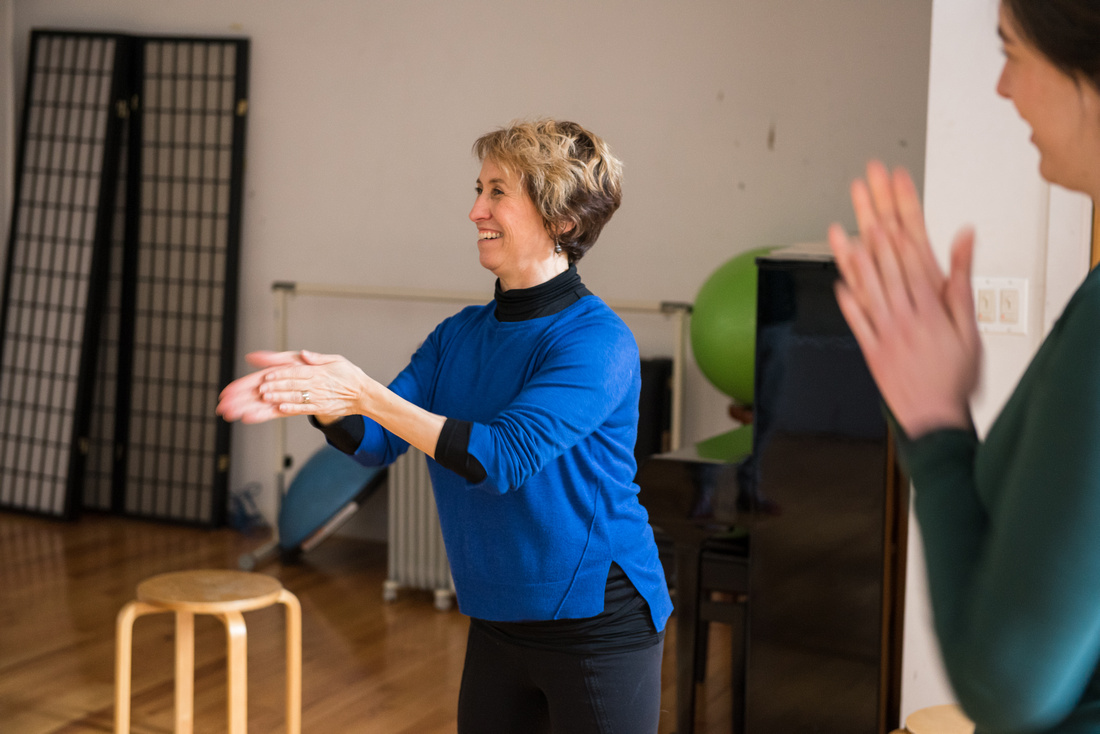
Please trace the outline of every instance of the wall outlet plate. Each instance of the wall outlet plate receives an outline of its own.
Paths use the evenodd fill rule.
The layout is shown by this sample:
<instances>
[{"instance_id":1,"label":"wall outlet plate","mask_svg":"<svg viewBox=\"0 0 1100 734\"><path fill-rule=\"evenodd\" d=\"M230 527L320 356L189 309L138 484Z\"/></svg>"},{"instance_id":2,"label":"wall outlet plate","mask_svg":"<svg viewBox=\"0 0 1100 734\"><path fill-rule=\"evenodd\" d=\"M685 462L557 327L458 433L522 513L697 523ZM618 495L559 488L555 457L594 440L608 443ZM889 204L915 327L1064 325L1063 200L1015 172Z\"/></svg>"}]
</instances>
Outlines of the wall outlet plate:
<instances>
[{"instance_id":1,"label":"wall outlet plate","mask_svg":"<svg viewBox=\"0 0 1100 734\"><path fill-rule=\"evenodd\" d=\"M1026 334L1028 319L1028 280L1024 278L1008 278L974 277L972 281L976 316L980 332Z\"/></svg>"}]
</instances>

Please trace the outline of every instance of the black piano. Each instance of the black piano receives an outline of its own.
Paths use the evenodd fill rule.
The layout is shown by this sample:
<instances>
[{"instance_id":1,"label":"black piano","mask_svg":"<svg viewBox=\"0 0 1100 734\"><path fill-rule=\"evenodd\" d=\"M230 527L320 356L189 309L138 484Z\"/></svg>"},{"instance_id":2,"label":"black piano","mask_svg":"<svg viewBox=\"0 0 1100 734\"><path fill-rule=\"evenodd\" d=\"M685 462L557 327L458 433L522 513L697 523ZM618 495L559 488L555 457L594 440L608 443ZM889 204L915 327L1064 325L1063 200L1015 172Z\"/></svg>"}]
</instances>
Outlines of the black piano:
<instances>
[{"instance_id":1,"label":"black piano","mask_svg":"<svg viewBox=\"0 0 1100 734\"><path fill-rule=\"evenodd\" d=\"M689 655L697 624L697 588L700 551L711 539L739 529L747 535L747 635L743 717L745 734L882 734L895 728L899 715L901 642L908 487L898 471L880 397L834 298L835 265L823 245L786 248L759 259L754 415L750 440L743 429L675 452L653 455L637 475L643 501L660 536L672 540L674 567L668 569L676 585L677 658ZM677 734L692 732L693 677L688 665L678 665L678 697Z\"/></svg>"}]
</instances>

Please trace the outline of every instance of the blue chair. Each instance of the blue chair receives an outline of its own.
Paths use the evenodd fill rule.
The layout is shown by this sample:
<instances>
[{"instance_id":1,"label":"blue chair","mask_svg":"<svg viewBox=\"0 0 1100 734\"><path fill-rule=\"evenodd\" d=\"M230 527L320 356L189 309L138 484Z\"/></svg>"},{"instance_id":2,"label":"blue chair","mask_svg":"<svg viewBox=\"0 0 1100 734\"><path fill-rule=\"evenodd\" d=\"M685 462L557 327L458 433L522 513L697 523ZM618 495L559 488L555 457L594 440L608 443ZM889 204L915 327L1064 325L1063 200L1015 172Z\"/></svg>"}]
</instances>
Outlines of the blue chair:
<instances>
[{"instance_id":1,"label":"blue chair","mask_svg":"<svg viewBox=\"0 0 1100 734\"><path fill-rule=\"evenodd\" d=\"M325 444L303 465L289 485L280 507L277 523L279 534L278 547L283 562L291 563L299 560L301 555L315 547L349 519L385 480L387 473L385 467L365 467L337 449Z\"/></svg>"}]
</instances>

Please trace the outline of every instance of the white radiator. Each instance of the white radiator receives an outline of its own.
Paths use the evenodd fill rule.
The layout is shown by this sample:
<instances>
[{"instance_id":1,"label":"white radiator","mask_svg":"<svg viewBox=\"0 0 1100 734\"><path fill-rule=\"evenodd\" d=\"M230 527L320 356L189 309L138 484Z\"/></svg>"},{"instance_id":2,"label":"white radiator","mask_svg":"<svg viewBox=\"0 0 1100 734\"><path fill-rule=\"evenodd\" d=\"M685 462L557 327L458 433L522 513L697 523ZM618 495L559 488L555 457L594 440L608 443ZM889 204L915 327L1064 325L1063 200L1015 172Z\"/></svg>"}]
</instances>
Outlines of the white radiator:
<instances>
[{"instance_id":1,"label":"white radiator","mask_svg":"<svg viewBox=\"0 0 1100 734\"><path fill-rule=\"evenodd\" d=\"M425 456L421 451L411 448L388 468L388 577L384 584L383 597L386 602L395 601L399 588L410 588L435 591L435 607L442 611L450 609L454 598L454 587L444 546Z\"/></svg>"}]
</instances>

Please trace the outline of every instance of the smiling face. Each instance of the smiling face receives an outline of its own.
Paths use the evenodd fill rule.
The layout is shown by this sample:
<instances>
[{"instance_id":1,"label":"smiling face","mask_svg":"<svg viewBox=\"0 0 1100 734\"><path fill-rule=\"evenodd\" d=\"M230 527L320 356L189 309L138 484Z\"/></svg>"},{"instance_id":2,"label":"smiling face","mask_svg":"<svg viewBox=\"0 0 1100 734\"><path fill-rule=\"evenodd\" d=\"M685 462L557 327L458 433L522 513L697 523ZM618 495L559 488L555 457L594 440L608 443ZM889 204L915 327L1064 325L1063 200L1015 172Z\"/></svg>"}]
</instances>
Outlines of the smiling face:
<instances>
[{"instance_id":1,"label":"smiling face","mask_svg":"<svg viewBox=\"0 0 1100 734\"><path fill-rule=\"evenodd\" d=\"M477 197L468 217L477 225L479 258L481 265L495 274L500 280L503 289L528 288L546 281L567 269L568 261L563 254L554 252L555 243L546 229L542 218L516 173L507 172L491 159L485 159L476 185Z\"/></svg>"},{"instance_id":2,"label":"smiling face","mask_svg":"<svg viewBox=\"0 0 1100 734\"><path fill-rule=\"evenodd\" d=\"M1021 34L1010 12L1002 4L998 32L1002 40L1005 62L997 87L998 94L1012 101L1019 115L1032 128L1032 140L1040 154L1040 173L1047 181L1090 194L1095 199L1100 193L1100 177L1097 170L1100 166L1100 91L1084 77L1071 76L1057 67Z\"/></svg>"}]
</instances>

